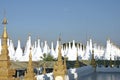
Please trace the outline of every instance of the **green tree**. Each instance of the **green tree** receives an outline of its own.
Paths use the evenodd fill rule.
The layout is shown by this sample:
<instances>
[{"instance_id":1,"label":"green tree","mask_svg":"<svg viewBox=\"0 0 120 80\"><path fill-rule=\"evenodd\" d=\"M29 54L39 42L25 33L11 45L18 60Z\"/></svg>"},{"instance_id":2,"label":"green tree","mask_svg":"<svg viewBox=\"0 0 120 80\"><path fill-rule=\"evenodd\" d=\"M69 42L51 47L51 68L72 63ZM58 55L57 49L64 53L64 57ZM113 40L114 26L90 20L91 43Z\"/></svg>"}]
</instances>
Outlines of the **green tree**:
<instances>
[{"instance_id":1,"label":"green tree","mask_svg":"<svg viewBox=\"0 0 120 80\"><path fill-rule=\"evenodd\" d=\"M54 59L54 57L52 55L44 53L43 56L44 57L40 57L44 60L42 61L53 61Z\"/></svg>"}]
</instances>

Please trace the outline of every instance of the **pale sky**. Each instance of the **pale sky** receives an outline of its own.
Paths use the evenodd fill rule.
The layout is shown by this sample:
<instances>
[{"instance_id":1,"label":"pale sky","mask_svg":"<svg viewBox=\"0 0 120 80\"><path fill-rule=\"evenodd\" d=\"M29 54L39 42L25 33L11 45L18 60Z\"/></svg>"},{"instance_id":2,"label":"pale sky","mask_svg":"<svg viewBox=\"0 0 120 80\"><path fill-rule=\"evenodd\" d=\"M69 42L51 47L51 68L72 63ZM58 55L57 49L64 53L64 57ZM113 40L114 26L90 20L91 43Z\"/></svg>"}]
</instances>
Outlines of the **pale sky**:
<instances>
[{"instance_id":1,"label":"pale sky","mask_svg":"<svg viewBox=\"0 0 120 80\"><path fill-rule=\"evenodd\" d=\"M62 38L62 42L66 42L71 41L74 39L76 42L80 42L85 43L88 38L92 38L94 42L96 42L104 45L105 44L108 37L112 40L115 44L120 45L120 0L0 0L0 17L1 23L4 16L4 9L6 12L6 17L8 21L7 29L10 37L16 45L18 39L21 39L23 45L26 42L28 34L30 33L32 37L33 41L37 39L38 35L40 37L41 41L47 40L49 42L54 41L54 44L56 44L56 40L61 32ZM3 27L2 23L1 25L0 23L0 33L2 33Z\"/></svg>"}]
</instances>

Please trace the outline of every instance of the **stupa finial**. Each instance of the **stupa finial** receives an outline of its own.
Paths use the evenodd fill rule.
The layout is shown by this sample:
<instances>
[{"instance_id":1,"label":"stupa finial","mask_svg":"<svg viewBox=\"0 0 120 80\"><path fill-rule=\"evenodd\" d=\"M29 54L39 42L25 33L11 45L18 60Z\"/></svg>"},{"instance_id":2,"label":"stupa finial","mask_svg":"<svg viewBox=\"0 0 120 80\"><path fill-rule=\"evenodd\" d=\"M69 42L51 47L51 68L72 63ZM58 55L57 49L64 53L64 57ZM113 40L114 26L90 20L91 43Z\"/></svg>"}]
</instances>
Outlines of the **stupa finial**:
<instances>
[{"instance_id":1,"label":"stupa finial","mask_svg":"<svg viewBox=\"0 0 120 80\"><path fill-rule=\"evenodd\" d=\"M5 16L6 12L4 10L4 18L2 24L4 25L4 29L2 37L7 38L8 38L7 29L6 28L7 20Z\"/></svg>"},{"instance_id":2,"label":"stupa finial","mask_svg":"<svg viewBox=\"0 0 120 80\"><path fill-rule=\"evenodd\" d=\"M24 80L37 80L34 73L32 63L32 58L31 49L33 48L30 47L29 62L28 61L27 73L25 75Z\"/></svg>"},{"instance_id":3,"label":"stupa finial","mask_svg":"<svg viewBox=\"0 0 120 80\"><path fill-rule=\"evenodd\" d=\"M4 9L4 18L2 24L6 25L7 23L6 15L6 11Z\"/></svg>"}]
</instances>

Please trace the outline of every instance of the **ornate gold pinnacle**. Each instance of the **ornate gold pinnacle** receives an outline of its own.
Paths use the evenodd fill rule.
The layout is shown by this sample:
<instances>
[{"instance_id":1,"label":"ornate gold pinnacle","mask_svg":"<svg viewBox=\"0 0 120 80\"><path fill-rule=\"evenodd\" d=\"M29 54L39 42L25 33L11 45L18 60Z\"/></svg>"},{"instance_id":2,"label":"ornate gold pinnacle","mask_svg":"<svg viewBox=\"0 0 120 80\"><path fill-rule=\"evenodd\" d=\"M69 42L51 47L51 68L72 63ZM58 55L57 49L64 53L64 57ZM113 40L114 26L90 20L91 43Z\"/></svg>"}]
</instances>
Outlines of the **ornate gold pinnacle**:
<instances>
[{"instance_id":1,"label":"ornate gold pinnacle","mask_svg":"<svg viewBox=\"0 0 120 80\"><path fill-rule=\"evenodd\" d=\"M32 65L32 57L31 50L30 48L29 60L28 64L27 71L25 74L24 80L37 80L34 73Z\"/></svg>"},{"instance_id":2,"label":"ornate gold pinnacle","mask_svg":"<svg viewBox=\"0 0 120 80\"><path fill-rule=\"evenodd\" d=\"M46 72L46 64L44 62L43 69L43 73L45 76Z\"/></svg>"},{"instance_id":3,"label":"ornate gold pinnacle","mask_svg":"<svg viewBox=\"0 0 120 80\"><path fill-rule=\"evenodd\" d=\"M7 43L8 36L6 27L7 21L7 20L5 17L3 21L4 28L2 36L2 48L0 58L0 74L1 72L0 76L0 80L14 80L13 75L15 74L15 70L13 69L11 69L10 65L11 67L10 59L8 55L9 53Z\"/></svg>"},{"instance_id":4,"label":"ornate gold pinnacle","mask_svg":"<svg viewBox=\"0 0 120 80\"><path fill-rule=\"evenodd\" d=\"M58 54L58 60L55 62L53 72L54 80L59 80L57 79L64 80L65 80L65 77L67 73L66 64L66 58L63 62L62 58L61 49L61 45L59 43Z\"/></svg>"}]
</instances>

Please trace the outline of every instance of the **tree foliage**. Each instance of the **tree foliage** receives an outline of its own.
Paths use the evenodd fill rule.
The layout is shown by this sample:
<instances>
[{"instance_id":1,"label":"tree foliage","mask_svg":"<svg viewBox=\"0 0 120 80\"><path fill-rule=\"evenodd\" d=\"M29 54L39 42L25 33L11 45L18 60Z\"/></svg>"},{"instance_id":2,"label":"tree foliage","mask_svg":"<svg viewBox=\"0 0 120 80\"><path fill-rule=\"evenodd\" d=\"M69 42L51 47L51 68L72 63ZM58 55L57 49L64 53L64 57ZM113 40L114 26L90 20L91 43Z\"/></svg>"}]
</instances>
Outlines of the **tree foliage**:
<instances>
[{"instance_id":1,"label":"tree foliage","mask_svg":"<svg viewBox=\"0 0 120 80\"><path fill-rule=\"evenodd\" d=\"M53 61L54 59L54 57L52 55L44 53L42 58L44 62L45 61Z\"/></svg>"}]
</instances>

